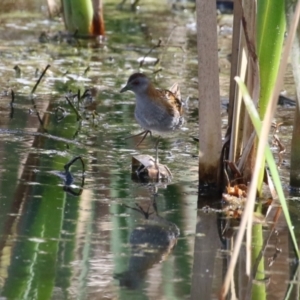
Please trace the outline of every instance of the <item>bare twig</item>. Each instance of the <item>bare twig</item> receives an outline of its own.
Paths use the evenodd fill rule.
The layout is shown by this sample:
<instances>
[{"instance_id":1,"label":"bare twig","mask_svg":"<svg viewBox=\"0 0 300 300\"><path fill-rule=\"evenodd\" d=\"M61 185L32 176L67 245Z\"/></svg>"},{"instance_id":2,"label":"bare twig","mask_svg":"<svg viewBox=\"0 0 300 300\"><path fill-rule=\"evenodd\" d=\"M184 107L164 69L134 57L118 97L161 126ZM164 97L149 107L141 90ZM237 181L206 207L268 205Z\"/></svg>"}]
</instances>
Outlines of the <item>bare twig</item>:
<instances>
[{"instance_id":1,"label":"bare twig","mask_svg":"<svg viewBox=\"0 0 300 300\"><path fill-rule=\"evenodd\" d=\"M46 72L50 67L50 65L47 65L46 67L40 76L36 83L31 92L30 98L33 105L33 107L37 115L39 121L42 127L43 127L43 121L37 109L36 103L35 103L33 95L37 88L40 82L44 76Z\"/></svg>"},{"instance_id":2,"label":"bare twig","mask_svg":"<svg viewBox=\"0 0 300 300\"><path fill-rule=\"evenodd\" d=\"M142 67L147 56L148 57L154 49L161 47L162 40L160 39L159 39L157 44L152 47L145 55L141 61L140 63L140 67Z\"/></svg>"},{"instance_id":3,"label":"bare twig","mask_svg":"<svg viewBox=\"0 0 300 300\"><path fill-rule=\"evenodd\" d=\"M162 44L162 39L159 39L157 44L152 47L146 54L140 62L140 67L142 67L144 63L145 60L154 49L158 48L163 47L163 50L160 58L157 59L154 65L156 65L161 62L164 54L169 46L170 41L175 29L176 29L177 25L175 25L172 29L165 44ZM185 52L184 48L182 46L178 45L172 45L172 47L180 48L183 52ZM158 69L160 70L153 72L156 73L158 72L162 69Z\"/></svg>"},{"instance_id":4,"label":"bare twig","mask_svg":"<svg viewBox=\"0 0 300 300\"><path fill-rule=\"evenodd\" d=\"M70 100L68 96L65 96L66 99L69 104L75 113L77 117L77 121L81 120L82 118L82 117L79 112L73 104L71 100Z\"/></svg>"},{"instance_id":5,"label":"bare twig","mask_svg":"<svg viewBox=\"0 0 300 300\"><path fill-rule=\"evenodd\" d=\"M46 67L40 76L31 92L31 94L35 94L34 93L40 82L44 76L46 72L50 67L50 65L47 65Z\"/></svg>"}]
</instances>

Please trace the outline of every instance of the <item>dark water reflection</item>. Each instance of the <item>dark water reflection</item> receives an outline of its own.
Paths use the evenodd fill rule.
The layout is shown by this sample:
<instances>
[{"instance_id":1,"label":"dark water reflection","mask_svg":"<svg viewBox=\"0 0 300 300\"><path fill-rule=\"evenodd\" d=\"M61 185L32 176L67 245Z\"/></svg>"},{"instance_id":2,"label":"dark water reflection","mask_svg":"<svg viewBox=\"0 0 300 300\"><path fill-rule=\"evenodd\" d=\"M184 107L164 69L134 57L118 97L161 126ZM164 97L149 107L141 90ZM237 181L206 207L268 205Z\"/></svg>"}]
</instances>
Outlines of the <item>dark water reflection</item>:
<instances>
[{"instance_id":1,"label":"dark water reflection","mask_svg":"<svg viewBox=\"0 0 300 300\"><path fill-rule=\"evenodd\" d=\"M0 48L0 115L0 148L1 158L0 178L0 295L5 299L189 299L198 277L200 288L208 287L212 299L217 297L223 272L213 272L214 283L200 279L213 270L212 253L217 259L214 269L222 270L224 245L220 241L217 227L218 215L197 213L197 146L191 136L198 136L197 119L197 62L193 10L171 10L169 2L143 6L136 14L125 8L122 12L116 9L117 1L107 1L105 5L108 40L101 44L91 41L80 41L75 45L66 40L59 42L39 43L39 35L44 31L51 36L63 29L61 21L48 21L41 14L40 4L33 7L31 12L16 18L7 14L1 14L0 38L3 42ZM134 102L132 94L122 95L118 93L128 76L139 69L138 59L144 56L160 37L165 43L173 30L168 48L157 48L150 55L161 60L160 66L145 64L141 70L151 75L158 86L165 88L178 81L184 98L189 97L189 106L186 110L186 123L181 131L163 137L159 153L160 161L170 168L174 177L170 184L160 187L154 200L154 186L131 181L131 157L139 153L154 155L154 140L149 139L136 150L136 140L122 138L140 130L133 117ZM65 164L78 155L85 161L85 183L80 197L66 191L63 173ZM230 65L226 58L229 53L231 16L223 16L221 22L220 47L221 99L228 95L228 77ZM95 101L80 109L83 119L80 123L65 99L67 92L77 93L78 89L82 92L90 88ZM43 127L39 122L29 96L38 75L49 63L51 67L36 92L35 102L43 120ZM82 182L82 166L78 160L71 168L73 189L79 192ZM200 270L197 276L193 278L194 243L198 257L208 265L207 271ZM11 120L11 88L15 93L14 112ZM16 64L21 68L21 76L17 78L13 69ZM207 228L213 229L212 234L204 237ZM198 220L197 238L195 243L195 227ZM297 199L292 203L296 211L298 207ZM156 78L152 73L162 67ZM224 127L226 127L226 112L224 108Z\"/></svg>"}]
</instances>

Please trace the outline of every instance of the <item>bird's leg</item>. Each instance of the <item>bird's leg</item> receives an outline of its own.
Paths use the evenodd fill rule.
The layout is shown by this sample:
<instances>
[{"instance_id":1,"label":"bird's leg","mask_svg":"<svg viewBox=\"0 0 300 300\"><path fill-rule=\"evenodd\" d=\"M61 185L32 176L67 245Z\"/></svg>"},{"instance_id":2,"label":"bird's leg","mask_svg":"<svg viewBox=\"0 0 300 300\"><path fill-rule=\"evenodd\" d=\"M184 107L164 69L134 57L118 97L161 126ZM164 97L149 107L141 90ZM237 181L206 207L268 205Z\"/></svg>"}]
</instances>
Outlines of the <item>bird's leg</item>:
<instances>
[{"instance_id":1,"label":"bird's leg","mask_svg":"<svg viewBox=\"0 0 300 300\"><path fill-rule=\"evenodd\" d=\"M155 149L156 153L155 158L155 164L157 165L159 163L158 158L158 148L160 141L160 137L159 135L155 144Z\"/></svg>"},{"instance_id":2,"label":"bird's leg","mask_svg":"<svg viewBox=\"0 0 300 300\"><path fill-rule=\"evenodd\" d=\"M152 134L150 130L144 130L144 131L138 134L129 136L124 138L125 139L133 138L138 136L143 135L142 139L140 140L136 146L137 147L142 143L149 133L151 137L152 135Z\"/></svg>"},{"instance_id":3,"label":"bird's leg","mask_svg":"<svg viewBox=\"0 0 300 300\"><path fill-rule=\"evenodd\" d=\"M154 188L153 198L152 205L154 210L156 214L157 215L158 215L157 204L156 199L158 195L158 189L156 185Z\"/></svg>"},{"instance_id":4,"label":"bird's leg","mask_svg":"<svg viewBox=\"0 0 300 300\"><path fill-rule=\"evenodd\" d=\"M144 133L144 135L140 141L136 146L137 147L142 143L149 133L152 138L152 132L150 130L146 130L142 133Z\"/></svg>"},{"instance_id":5,"label":"bird's leg","mask_svg":"<svg viewBox=\"0 0 300 300\"><path fill-rule=\"evenodd\" d=\"M157 177L159 181L160 178L159 162L158 155L158 148L160 141L160 135L157 139L155 146L155 152L156 150L155 159L155 166L157 170Z\"/></svg>"}]
</instances>

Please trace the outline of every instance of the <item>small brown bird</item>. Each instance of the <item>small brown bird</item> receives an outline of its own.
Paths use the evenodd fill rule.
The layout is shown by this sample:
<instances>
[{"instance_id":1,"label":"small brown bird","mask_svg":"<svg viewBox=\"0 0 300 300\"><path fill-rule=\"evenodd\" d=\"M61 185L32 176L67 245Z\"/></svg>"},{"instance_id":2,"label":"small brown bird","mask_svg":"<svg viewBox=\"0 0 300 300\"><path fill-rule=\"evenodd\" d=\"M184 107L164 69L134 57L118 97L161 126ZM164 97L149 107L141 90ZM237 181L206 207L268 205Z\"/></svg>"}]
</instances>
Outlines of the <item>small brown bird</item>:
<instances>
[{"instance_id":1,"label":"small brown bird","mask_svg":"<svg viewBox=\"0 0 300 300\"><path fill-rule=\"evenodd\" d=\"M136 97L135 117L140 126L144 129L144 131L131 137L143 135L143 137L137 145L141 144L148 134L152 135L152 130L161 133L169 132L181 127L184 122L183 113L183 105L181 101L181 96L178 84L174 84L169 90L164 90L156 89L149 79L143 73L136 73L130 76L125 87L121 89L121 93L130 90L134 92ZM158 152L159 136L155 146L156 151L155 164L158 174L158 178L160 178L160 173L158 163ZM171 176L171 172L167 169Z\"/></svg>"},{"instance_id":2,"label":"small brown bird","mask_svg":"<svg viewBox=\"0 0 300 300\"><path fill-rule=\"evenodd\" d=\"M121 89L121 93L130 90L134 92L136 97L135 117L140 126L145 130L138 135L144 135L138 145L144 140L148 133L151 135L152 130L160 133L172 131L182 126L184 122L182 105L180 92L177 84L175 84L168 90L164 90L156 89L149 79L143 73L136 73L130 76L125 87Z\"/></svg>"}]
</instances>

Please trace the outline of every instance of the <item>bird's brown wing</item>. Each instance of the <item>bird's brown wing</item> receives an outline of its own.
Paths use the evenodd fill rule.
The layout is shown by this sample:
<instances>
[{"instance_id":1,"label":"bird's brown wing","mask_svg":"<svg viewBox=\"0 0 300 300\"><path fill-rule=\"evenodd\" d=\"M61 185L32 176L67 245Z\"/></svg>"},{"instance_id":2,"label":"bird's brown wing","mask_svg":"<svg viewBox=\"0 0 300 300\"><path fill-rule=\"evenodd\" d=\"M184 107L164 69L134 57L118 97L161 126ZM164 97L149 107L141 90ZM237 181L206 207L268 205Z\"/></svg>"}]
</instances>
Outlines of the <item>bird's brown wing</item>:
<instances>
[{"instance_id":1,"label":"bird's brown wing","mask_svg":"<svg viewBox=\"0 0 300 300\"><path fill-rule=\"evenodd\" d=\"M181 102L181 94L180 89L178 83L174 83L168 90L174 94L176 98L178 98Z\"/></svg>"},{"instance_id":2,"label":"bird's brown wing","mask_svg":"<svg viewBox=\"0 0 300 300\"><path fill-rule=\"evenodd\" d=\"M180 114L178 115L182 115L183 111L182 103L180 99L176 96L179 95L180 97L180 91L178 85L179 84L175 84L170 88L174 91L167 90L163 90L152 88L148 89L148 96L158 105L164 107L170 114L174 116Z\"/></svg>"},{"instance_id":3,"label":"bird's brown wing","mask_svg":"<svg viewBox=\"0 0 300 300\"><path fill-rule=\"evenodd\" d=\"M166 100L170 103L172 108L176 107L176 108L180 115L182 115L183 111L182 103L181 101L181 97L178 97L177 95L181 96L180 95L180 91L178 86L176 83L177 87L176 85L177 91L176 89L175 94L173 91L167 90L164 91ZM174 86L175 85L171 86L174 87Z\"/></svg>"}]
</instances>

